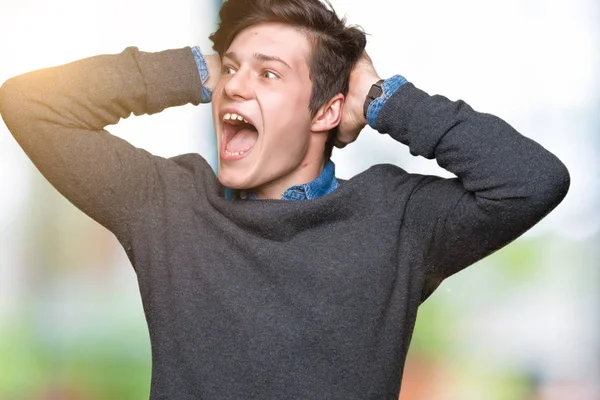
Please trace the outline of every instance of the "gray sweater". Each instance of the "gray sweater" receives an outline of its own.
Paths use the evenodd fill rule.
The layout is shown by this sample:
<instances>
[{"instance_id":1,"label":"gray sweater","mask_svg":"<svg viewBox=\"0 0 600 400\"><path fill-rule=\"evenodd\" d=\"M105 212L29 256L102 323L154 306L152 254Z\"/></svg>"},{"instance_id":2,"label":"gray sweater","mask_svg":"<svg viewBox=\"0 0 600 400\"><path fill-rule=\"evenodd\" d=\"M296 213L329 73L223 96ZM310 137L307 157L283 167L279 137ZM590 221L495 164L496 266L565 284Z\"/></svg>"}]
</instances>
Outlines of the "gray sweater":
<instances>
[{"instance_id":1,"label":"gray sweater","mask_svg":"<svg viewBox=\"0 0 600 400\"><path fill-rule=\"evenodd\" d=\"M440 166L456 174L455 180L412 174L394 165L377 165L345 182L331 194L310 201L228 201L210 166L196 153L167 159L151 155L110 134L103 128L133 114L156 113L168 107L200 102L201 82L190 48L148 54L131 47L118 55L104 55L12 78L0 89L0 113L13 135L44 176L77 207L114 233L127 253L137 275L152 345L151 399L374 399L397 399L405 360L419 304L446 278L514 240L551 211L566 195L570 176L561 161L497 117L476 112L462 101L452 102L441 96L429 96L408 82L387 101L377 120L377 129L410 148L412 154L436 160Z\"/></svg>"}]
</instances>

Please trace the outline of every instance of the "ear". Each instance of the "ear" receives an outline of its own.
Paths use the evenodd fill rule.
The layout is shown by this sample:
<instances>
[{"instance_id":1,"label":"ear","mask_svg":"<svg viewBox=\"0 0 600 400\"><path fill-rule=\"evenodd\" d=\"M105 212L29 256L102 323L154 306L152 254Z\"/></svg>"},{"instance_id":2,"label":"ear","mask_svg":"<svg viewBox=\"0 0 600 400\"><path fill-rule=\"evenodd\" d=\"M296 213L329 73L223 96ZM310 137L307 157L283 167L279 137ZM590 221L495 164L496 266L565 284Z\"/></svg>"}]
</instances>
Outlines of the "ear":
<instances>
[{"instance_id":1,"label":"ear","mask_svg":"<svg viewBox=\"0 0 600 400\"><path fill-rule=\"evenodd\" d=\"M311 131L316 132L327 132L336 127L340 124L343 106L345 100L343 95L339 93L321 107L320 108L312 121L311 127Z\"/></svg>"}]
</instances>

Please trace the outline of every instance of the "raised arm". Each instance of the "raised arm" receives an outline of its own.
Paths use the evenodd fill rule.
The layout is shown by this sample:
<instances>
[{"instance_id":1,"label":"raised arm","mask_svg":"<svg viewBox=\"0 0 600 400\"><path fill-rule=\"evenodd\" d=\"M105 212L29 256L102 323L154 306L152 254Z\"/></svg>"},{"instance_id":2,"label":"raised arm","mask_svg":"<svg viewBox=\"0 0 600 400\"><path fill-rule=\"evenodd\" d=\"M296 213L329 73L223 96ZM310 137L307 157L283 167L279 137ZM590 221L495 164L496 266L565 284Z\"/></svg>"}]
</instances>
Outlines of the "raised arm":
<instances>
[{"instance_id":1,"label":"raised arm","mask_svg":"<svg viewBox=\"0 0 600 400\"><path fill-rule=\"evenodd\" d=\"M196 105L202 101L202 80L206 85L214 83L208 79L207 67L202 78L191 48L152 53L139 52L136 48L129 48L117 55L102 55L74 62L66 65L33 72L10 79L0 88L0 113L10 131L32 161L54 187L85 213L113 231L124 227L146 199L155 196L161 183L159 171L178 168L172 161L151 155L108 133L105 127L133 114L137 115L158 113L166 108L191 103ZM182 171L180 179L187 179Z\"/></svg>"},{"instance_id":2,"label":"raised arm","mask_svg":"<svg viewBox=\"0 0 600 400\"><path fill-rule=\"evenodd\" d=\"M423 240L429 244L427 249L428 281L424 291L424 298L445 278L499 249L525 232L557 206L567 193L570 180L568 171L560 160L537 143L523 136L498 117L475 111L463 101L453 102L442 96L430 96L398 76L385 82L383 95L371 105L366 119L357 109L360 97L364 100L368 85L377 82L378 78L369 64L362 64L361 77L354 76L355 92L354 109L347 108L347 115L354 115L354 122L344 126L342 139L348 142L354 140L358 131L368 120L372 127L409 147L411 154L436 160L441 167L455 174L459 178L414 177L412 191L406 211L404 226L414 230L414 235L427 235ZM392 200L396 191L399 199L405 186L390 187Z\"/></svg>"}]
</instances>

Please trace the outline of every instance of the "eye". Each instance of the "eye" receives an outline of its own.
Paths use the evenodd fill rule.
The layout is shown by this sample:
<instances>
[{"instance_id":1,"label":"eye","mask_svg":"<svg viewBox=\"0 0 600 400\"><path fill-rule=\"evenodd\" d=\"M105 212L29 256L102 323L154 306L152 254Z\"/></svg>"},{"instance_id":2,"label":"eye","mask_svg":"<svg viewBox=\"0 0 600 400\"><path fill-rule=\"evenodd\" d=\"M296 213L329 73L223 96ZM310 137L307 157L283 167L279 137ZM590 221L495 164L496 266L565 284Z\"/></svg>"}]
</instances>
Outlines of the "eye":
<instances>
[{"instance_id":1,"label":"eye","mask_svg":"<svg viewBox=\"0 0 600 400\"><path fill-rule=\"evenodd\" d=\"M222 69L222 74L227 75L235 74L235 72L236 72L234 68L230 66L223 66Z\"/></svg>"},{"instance_id":2,"label":"eye","mask_svg":"<svg viewBox=\"0 0 600 400\"><path fill-rule=\"evenodd\" d=\"M268 79L276 79L280 77L276 75L276 74L271 71L270 71L267 70L262 73L262 77Z\"/></svg>"}]
</instances>

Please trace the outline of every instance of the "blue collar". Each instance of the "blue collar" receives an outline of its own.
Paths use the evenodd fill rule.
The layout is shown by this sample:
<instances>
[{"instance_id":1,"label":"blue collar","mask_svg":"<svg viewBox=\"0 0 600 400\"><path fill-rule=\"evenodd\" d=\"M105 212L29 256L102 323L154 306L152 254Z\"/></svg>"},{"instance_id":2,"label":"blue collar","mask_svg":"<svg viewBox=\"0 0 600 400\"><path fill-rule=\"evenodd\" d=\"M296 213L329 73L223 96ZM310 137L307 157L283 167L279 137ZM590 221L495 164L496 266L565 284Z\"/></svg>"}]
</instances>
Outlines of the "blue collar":
<instances>
[{"instance_id":1,"label":"blue collar","mask_svg":"<svg viewBox=\"0 0 600 400\"><path fill-rule=\"evenodd\" d=\"M281 198L281 200L308 200L317 198L329 194L339 187L339 183L335 177L335 165L330 159L326 164L321 174L314 180L308 183L299 185L295 185L287 189ZM225 196L227 200L236 199L242 199L245 197L251 200L259 200L253 193L245 194L244 191L234 190L226 188Z\"/></svg>"}]
</instances>

